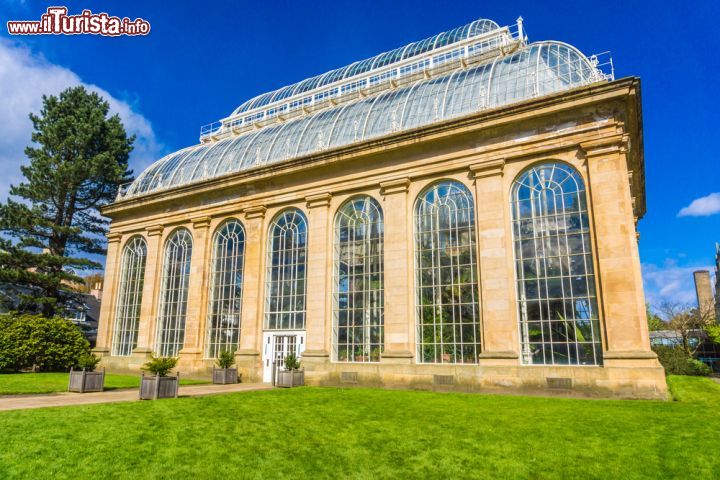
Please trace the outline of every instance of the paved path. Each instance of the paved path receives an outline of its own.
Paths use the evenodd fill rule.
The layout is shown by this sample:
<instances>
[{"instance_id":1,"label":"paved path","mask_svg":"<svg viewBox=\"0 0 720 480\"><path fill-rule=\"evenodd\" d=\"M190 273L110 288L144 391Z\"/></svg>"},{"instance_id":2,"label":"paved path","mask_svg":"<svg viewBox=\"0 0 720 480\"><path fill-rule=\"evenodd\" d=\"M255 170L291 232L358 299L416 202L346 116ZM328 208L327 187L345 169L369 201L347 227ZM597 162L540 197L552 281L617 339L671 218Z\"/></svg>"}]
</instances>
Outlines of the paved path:
<instances>
[{"instance_id":1,"label":"paved path","mask_svg":"<svg viewBox=\"0 0 720 480\"><path fill-rule=\"evenodd\" d=\"M93 393L71 393L67 392L52 394L28 395L14 395L0 396L0 411L22 409L28 409L50 407L82 405L131 401L138 401L138 388L122 389ZM258 390L272 389L272 385L260 383L243 383L228 385L215 385L211 384L180 386L179 391L179 397L200 396Z\"/></svg>"}]
</instances>

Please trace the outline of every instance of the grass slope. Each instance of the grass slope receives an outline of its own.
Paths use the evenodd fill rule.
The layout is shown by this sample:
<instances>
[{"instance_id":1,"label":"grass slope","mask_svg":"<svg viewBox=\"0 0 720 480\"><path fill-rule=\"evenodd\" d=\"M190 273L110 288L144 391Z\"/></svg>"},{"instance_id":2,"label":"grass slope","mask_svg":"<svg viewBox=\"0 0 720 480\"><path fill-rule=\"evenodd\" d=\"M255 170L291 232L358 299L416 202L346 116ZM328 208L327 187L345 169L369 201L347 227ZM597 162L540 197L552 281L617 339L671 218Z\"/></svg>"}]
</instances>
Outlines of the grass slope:
<instances>
[{"instance_id":1,"label":"grass slope","mask_svg":"<svg viewBox=\"0 0 720 480\"><path fill-rule=\"evenodd\" d=\"M3 439L0 451L0 478L69 479L94 478L159 478L441 478L703 478L720 478L717 433L720 429L720 392L704 379L677 377L670 382L680 402L610 401L356 389L307 388L250 392L197 398L7 412L0 412L0 429Z\"/></svg>"},{"instance_id":2,"label":"grass slope","mask_svg":"<svg viewBox=\"0 0 720 480\"><path fill-rule=\"evenodd\" d=\"M0 395L25 394L37 394L61 392L67 391L69 377L69 373L21 373L19 374L0 374ZM112 390L122 388L138 388L140 383L140 375L120 375L107 373L105 380L105 390ZM186 379L181 378L181 384L185 385L199 383L208 383L208 382Z\"/></svg>"}]
</instances>

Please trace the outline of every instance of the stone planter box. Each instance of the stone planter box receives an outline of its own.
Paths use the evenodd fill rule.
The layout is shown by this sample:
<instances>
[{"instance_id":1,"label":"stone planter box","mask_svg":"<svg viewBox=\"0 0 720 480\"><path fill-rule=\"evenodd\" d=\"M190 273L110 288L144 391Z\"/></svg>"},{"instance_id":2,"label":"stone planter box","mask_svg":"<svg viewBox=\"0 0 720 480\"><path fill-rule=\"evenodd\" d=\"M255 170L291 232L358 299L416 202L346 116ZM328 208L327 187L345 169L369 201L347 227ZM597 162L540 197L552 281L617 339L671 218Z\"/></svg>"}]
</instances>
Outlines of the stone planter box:
<instances>
[{"instance_id":1,"label":"stone planter box","mask_svg":"<svg viewBox=\"0 0 720 480\"><path fill-rule=\"evenodd\" d=\"M225 369L213 367L213 375L212 373L213 384L234 384L238 383L238 373L237 368L229 368Z\"/></svg>"},{"instance_id":2,"label":"stone planter box","mask_svg":"<svg viewBox=\"0 0 720 480\"><path fill-rule=\"evenodd\" d=\"M167 376L163 377L159 376L146 376L143 374L141 378L140 395L140 400L153 400L163 398L177 398L179 385L179 373L175 376Z\"/></svg>"},{"instance_id":3,"label":"stone planter box","mask_svg":"<svg viewBox=\"0 0 720 480\"><path fill-rule=\"evenodd\" d=\"M104 385L105 371L95 372L97 371L86 371L85 369L78 371L71 369L69 376L69 380L68 391L81 393L92 392L102 392L104 389Z\"/></svg>"},{"instance_id":4,"label":"stone planter box","mask_svg":"<svg viewBox=\"0 0 720 480\"><path fill-rule=\"evenodd\" d=\"M304 370L296 370L292 371L284 370L278 370L275 385L278 387L290 388L296 386L304 386Z\"/></svg>"}]
</instances>

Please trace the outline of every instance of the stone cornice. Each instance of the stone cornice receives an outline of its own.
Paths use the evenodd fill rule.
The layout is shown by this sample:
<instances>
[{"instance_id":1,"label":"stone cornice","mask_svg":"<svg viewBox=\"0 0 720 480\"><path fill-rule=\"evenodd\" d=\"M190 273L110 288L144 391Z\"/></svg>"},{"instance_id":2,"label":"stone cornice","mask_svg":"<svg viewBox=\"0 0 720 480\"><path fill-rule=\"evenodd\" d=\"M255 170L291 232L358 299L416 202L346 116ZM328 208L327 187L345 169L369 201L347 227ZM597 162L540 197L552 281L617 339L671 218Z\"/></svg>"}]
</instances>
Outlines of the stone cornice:
<instances>
[{"instance_id":1,"label":"stone cornice","mask_svg":"<svg viewBox=\"0 0 720 480\"><path fill-rule=\"evenodd\" d=\"M383 196L400 193L407 193L411 182L409 178L405 177L405 178L391 180L379 183L381 193Z\"/></svg>"},{"instance_id":2,"label":"stone cornice","mask_svg":"<svg viewBox=\"0 0 720 480\"><path fill-rule=\"evenodd\" d=\"M626 134L618 134L580 143L580 147L585 157L588 158L617 153L624 153L627 149L627 144L629 140L629 136Z\"/></svg>"},{"instance_id":3,"label":"stone cornice","mask_svg":"<svg viewBox=\"0 0 720 480\"><path fill-rule=\"evenodd\" d=\"M469 167L472 177L476 179L493 176L502 176L505 164L506 163L504 158L500 158L477 164L470 165Z\"/></svg>"},{"instance_id":4,"label":"stone cornice","mask_svg":"<svg viewBox=\"0 0 720 480\"><path fill-rule=\"evenodd\" d=\"M191 221L194 229L206 229L210 227L211 221L211 217L205 216L204 217L200 217L192 219Z\"/></svg>"},{"instance_id":5,"label":"stone cornice","mask_svg":"<svg viewBox=\"0 0 720 480\"><path fill-rule=\"evenodd\" d=\"M108 244L114 243L118 243L120 242L122 238L122 234L121 233L113 232L108 232L106 235L107 240Z\"/></svg>"},{"instance_id":6,"label":"stone cornice","mask_svg":"<svg viewBox=\"0 0 720 480\"><path fill-rule=\"evenodd\" d=\"M309 209L321 207L329 207L332 196L330 193L322 193L320 194L312 195L305 197L306 204Z\"/></svg>"},{"instance_id":7,"label":"stone cornice","mask_svg":"<svg viewBox=\"0 0 720 480\"><path fill-rule=\"evenodd\" d=\"M164 229L164 226L160 225L154 225L156 226L151 226L146 228L146 233L148 237L158 236L161 235Z\"/></svg>"},{"instance_id":8,"label":"stone cornice","mask_svg":"<svg viewBox=\"0 0 720 480\"><path fill-rule=\"evenodd\" d=\"M243 210L246 219L260 219L264 218L267 210L266 206L254 206L247 208Z\"/></svg>"}]
</instances>

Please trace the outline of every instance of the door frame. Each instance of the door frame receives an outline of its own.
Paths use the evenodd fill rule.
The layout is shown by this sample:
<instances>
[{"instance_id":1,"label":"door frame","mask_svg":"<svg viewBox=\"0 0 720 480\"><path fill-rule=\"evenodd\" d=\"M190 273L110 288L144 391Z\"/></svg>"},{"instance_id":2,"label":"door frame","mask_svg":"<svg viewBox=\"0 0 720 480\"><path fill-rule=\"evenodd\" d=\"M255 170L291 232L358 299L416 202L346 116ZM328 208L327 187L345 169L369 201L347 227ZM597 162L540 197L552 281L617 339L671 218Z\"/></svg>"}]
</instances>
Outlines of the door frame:
<instances>
[{"instance_id":1,"label":"door frame","mask_svg":"<svg viewBox=\"0 0 720 480\"><path fill-rule=\"evenodd\" d=\"M306 334L305 330L275 330L271 331L263 331L262 359L263 383L272 383L274 372L274 359L276 355L275 348L275 338L279 336L296 336L296 342L297 356L300 360L305 349L306 341Z\"/></svg>"}]
</instances>

